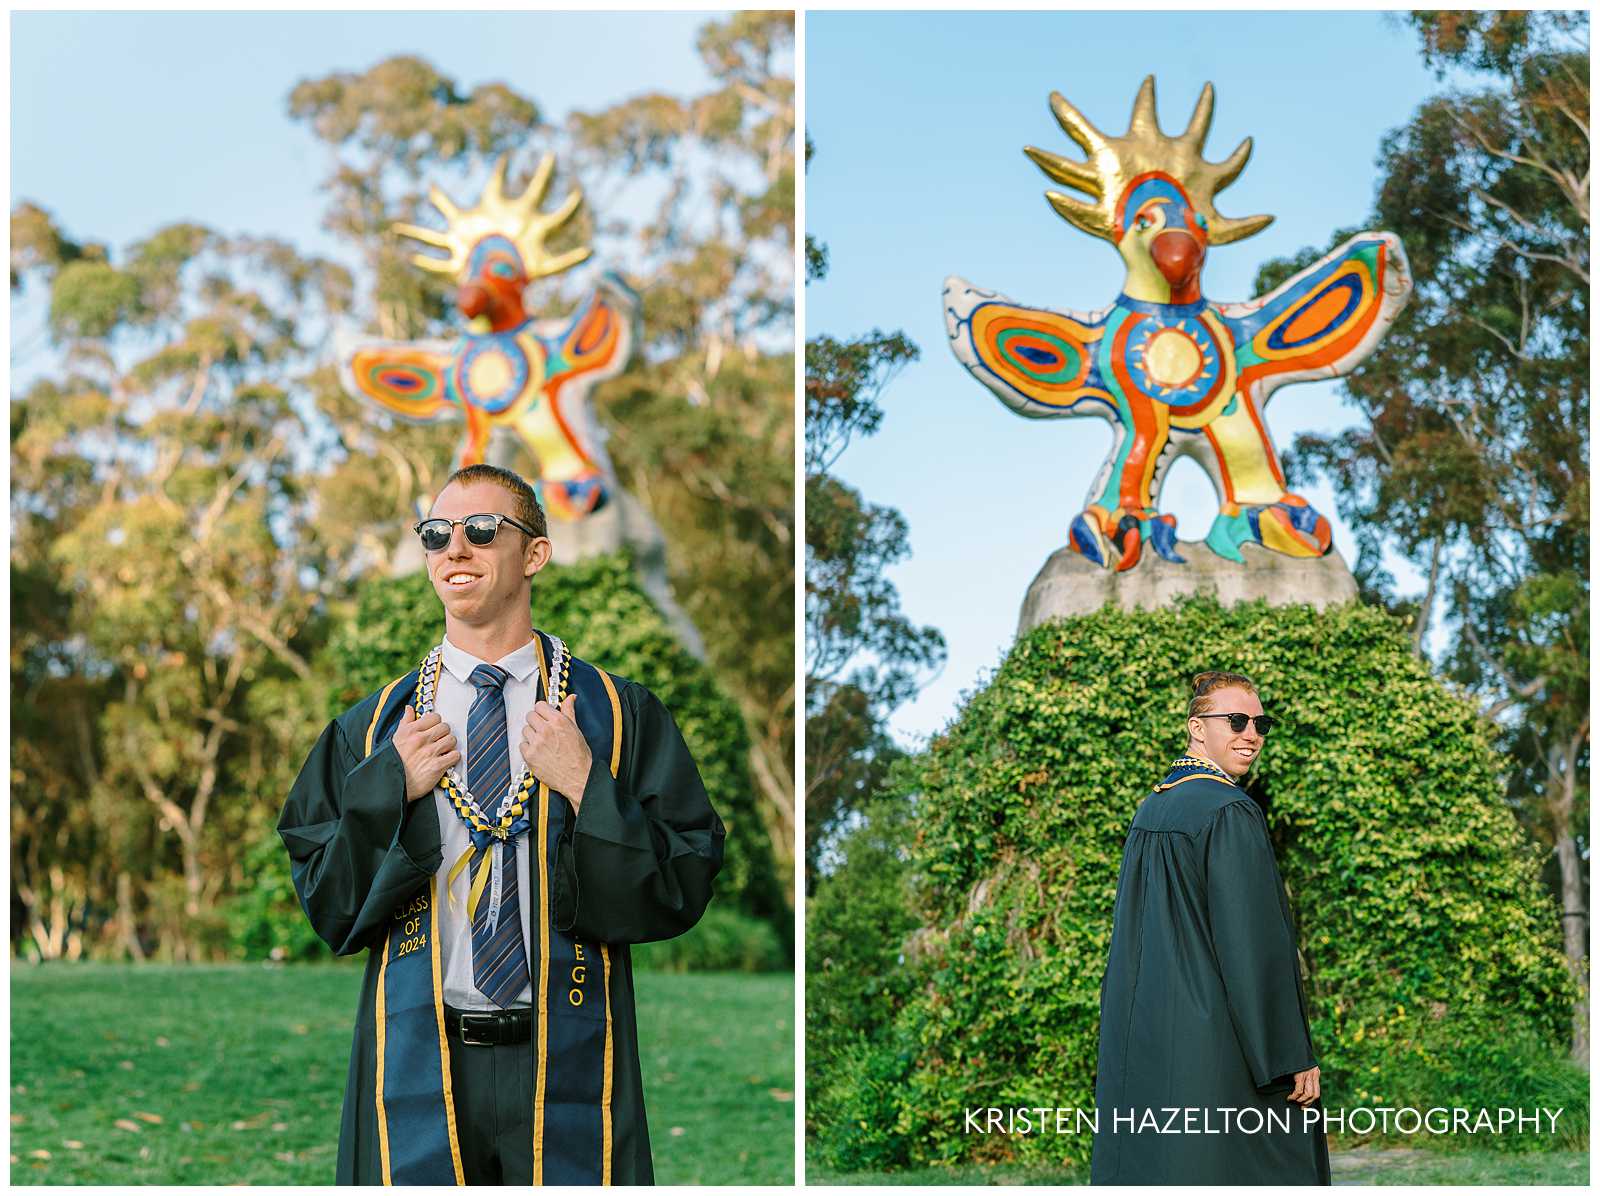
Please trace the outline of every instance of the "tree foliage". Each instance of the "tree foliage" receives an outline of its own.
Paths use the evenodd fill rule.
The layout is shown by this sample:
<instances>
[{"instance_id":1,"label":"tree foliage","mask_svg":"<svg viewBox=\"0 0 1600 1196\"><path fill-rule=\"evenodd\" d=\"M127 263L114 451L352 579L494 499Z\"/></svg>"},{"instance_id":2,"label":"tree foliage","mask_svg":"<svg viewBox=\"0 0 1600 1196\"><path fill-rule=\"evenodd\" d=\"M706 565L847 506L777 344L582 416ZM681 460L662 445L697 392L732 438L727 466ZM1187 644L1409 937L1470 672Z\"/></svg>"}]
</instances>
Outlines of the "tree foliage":
<instances>
[{"instance_id":1,"label":"tree foliage","mask_svg":"<svg viewBox=\"0 0 1600 1196\"><path fill-rule=\"evenodd\" d=\"M793 12L740 12L702 27L696 46L716 86L699 96L639 96L602 111L573 113L562 130L564 150L607 223L596 231L599 250L621 265L643 298L646 345L631 369L596 391L612 455L624 484L644 501L665 531L673 592L704 636L711 663L739 703L749 734L749 766L762 795L762 814L786 891L791 887L797 819L795 815L794 539L793 264L795 234ZM619 214L637 209L646 214L629 220Z\"/></svg>"},{"instance_id":2,"label":"tree foliage","mask_svg":"<svg viewBox=\"0 0 1600 1196\"><path fill-rule=\"evenodd\" d=\"M74 245L41 208L24 204L14 215L32 249L12 259L18 285L50 288L49 325L64 366L12 401L13 881L34 951L48 956L98 950L190 958L216 944L216 899L241 880L238 841L249 839L288 781L279 744L306 730L297 690L309 677L308 644L316 634L314 593L303 586L293 544L307 517L292 449L307 435L302 414L289 399L289 378L307 350L299 328L338 309L348 294L348 276L337 266L186 224L168 226L117 255Z\"/></svg>"},{"instance_id":3,"label":"tree foliage","mask_svg":"<svg viewBox=\"0 0 1600 1196\"><path fill-rule=\"evenodd\" d=\"M1303 433L1295 442L1295 464L1330 480L1363 549L1359 572L1367 597L1416 614L1415 642L1437 623L1445 633L1444 672L1471 689L1498 721L1500 742L1514 762L1507 798L1553 857L1570 962L1581 979L1587 958L1585 855L1589 772L1589 63L1586 13L1417 13L1411 17L1430 65L1490 72L1482 87L1454 89L1427 101L1381 148L1379 182L1371 224L1400 234L1416 277L1416 291L1379 352L1344 383L1365 419L1337 437ZM1400 599L1378 560L1383 549L1395 551L1428 579L1421 600ZM1581 999L1572 1013L1574 1057L1587 1057L1587 1008ZM1263 283L1285 275L1289 263L1273 263L1263 271Z\"/></svg>"},{"instance_id":4,"label":"tree foliage","mask_svg":"<svg viewBox=\"0 0 1600 1196\"><path fill-rule=\"evenodd\" d=\"M823 844L881 786L898 751L886 731L887 719L944 661L944 639L936 629L916 626L900 609L898 592L885 570L909 556L908 525L897 510L874 503L830 472L853 439L875 433L882 418L880 395L896 373L919 355L917 347L902 333L876 331L848 341L820 334L807 340L805 394L806 444L806 873L808 892L815 883ZM827 251L808 235L806 245L808 283L825 277Z\"/></svg>"},{"instance_id":5,"label":"tree foliage","mask_svg":"<svg viewBox=\"0 0 1600 1196\"><path fill-rule=\"evenodd\" d=\"M1157 612L1112 609L1043 625L1018 641L994 678L903 775L900 819L870 825L844 844L845 868L822 882L810 911L808 1021L828 1028L808 1053L810 1113L820 1151L838 1169L1012 1158L1056 1162L1088 1159L1087 1135L964 1135L966 1107L1092 1107L1099 997L1122 847L1135 808L1183 746L1188 676L1224 661L1256 679L1266 708L1281 718L1252 774L1251 795L1263 804L1294 914L1327 1106L1498 1105L1502 1082L1542 1082L1544 1099L1577 1090L1560 1064L1572 987L1532 847L1500 797L1504 780L1489 726L1412 652L1403 621L1359 603L1325 610L1191 599ZM892 907L908 903L918 929L874 936L857 911ZM877 982L900 959L911 974Z\"/></svg>"}]
</instances>

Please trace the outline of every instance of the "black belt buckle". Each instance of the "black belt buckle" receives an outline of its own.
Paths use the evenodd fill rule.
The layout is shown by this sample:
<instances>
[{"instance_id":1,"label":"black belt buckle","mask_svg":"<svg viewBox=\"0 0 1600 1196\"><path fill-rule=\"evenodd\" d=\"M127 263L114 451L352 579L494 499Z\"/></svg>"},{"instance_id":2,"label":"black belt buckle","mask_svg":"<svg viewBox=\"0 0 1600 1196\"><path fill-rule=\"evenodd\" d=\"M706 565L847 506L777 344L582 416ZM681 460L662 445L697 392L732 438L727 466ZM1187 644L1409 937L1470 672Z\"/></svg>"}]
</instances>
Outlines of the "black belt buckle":
<instances>
[{"instance_id":1,"label":"black belt buckle","mask_svg":"<svg viewBox=\"0 0 1600 1196\"><path fill-rule=\"evenodd\" d=\"M457 1034L464 1045L487 1046L513 1044L528 1040L531 1035L531 1009L523 1007L501 1011L464 1011L446 1007L446 1023Z\"/></svg>"},{"instance_id":2,"label":"black belt buckle","mask_svg":"<svg viewBox=\"0 0 1600 1196\"><path fill-rule=\"evenodd\" d=\"M459 1032L462 1043L466 1045L497 1045L500 1040L496 1015L475 1015L468 1012L460 1015ZM488 1036L484 1037L475 1037L473 1033L475 1029L482 1029Z\"/></svg>"}]
</instances>

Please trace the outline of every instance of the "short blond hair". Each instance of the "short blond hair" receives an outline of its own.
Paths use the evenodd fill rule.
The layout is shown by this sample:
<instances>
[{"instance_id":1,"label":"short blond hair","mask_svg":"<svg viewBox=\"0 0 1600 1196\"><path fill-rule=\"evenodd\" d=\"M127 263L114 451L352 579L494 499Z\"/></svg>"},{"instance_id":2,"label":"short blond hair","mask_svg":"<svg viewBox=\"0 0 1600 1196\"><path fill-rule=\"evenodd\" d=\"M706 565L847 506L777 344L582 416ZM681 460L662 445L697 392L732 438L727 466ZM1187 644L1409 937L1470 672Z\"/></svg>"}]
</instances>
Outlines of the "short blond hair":
<instances>
[{"instance_id":1,"label":"short blond hair","mask_svg":"<svg viewBox=\"0 0 1600 1196\"><path fill-rule=\"evenodd\" d=\"M1248 677L1240 673L1223 671L1208 671L1199 673L1192 678L1192 695L1186 717L1190 718L1211 712L1215 704L1212 694L1219 689L1232 687L1241 688L1260 698L1254 682Z\"/></svg>"},{"instance_id":2,"label":"short blond hair","mask_svg":"<svg viewBox=\"0 0 1600 1196\"><path fill-rule=\"evenodd\" d=\"M508 491L515 499L516 518L538 537L548 537L546 518L533 487L524 479L513 471L487 463L475 463L456 470L447 480L446 486L458 482L467 485L482 482L493 483Z\"/></svg>"}]
</instances>

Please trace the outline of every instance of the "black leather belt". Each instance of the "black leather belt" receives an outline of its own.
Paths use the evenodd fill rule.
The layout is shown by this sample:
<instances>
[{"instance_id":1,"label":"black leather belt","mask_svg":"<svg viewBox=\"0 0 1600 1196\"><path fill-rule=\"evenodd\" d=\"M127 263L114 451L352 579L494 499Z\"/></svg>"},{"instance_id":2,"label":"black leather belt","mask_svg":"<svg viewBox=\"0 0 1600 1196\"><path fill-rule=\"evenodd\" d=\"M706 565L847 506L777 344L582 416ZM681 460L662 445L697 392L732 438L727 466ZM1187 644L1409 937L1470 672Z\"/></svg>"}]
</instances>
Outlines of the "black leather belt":
<instances>
[{"instance_id":1,"label":"black leather belt","mask_svg":"<svg viewBox=\"0 0 1600 1196\"><path fill-rule=\"evenodd\" d=\"M531 1037L531 1007L521 1007L500 1011L464 1011L445 1005L445 1019L448 1030L457 1036L464 1045L504 1045L528 1041Z\"/></svg>"}]
</instances>

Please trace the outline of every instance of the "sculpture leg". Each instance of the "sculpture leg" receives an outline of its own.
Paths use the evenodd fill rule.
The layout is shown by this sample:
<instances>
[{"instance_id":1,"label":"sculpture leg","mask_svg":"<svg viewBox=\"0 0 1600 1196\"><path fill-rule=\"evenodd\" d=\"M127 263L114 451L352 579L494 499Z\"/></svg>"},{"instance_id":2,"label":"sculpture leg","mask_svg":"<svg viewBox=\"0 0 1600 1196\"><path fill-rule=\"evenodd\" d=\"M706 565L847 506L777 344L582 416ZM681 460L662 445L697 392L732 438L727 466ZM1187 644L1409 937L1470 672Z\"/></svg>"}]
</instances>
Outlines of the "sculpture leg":
<instances>
[{"instance_id":1,"label":"sculpture leg","mask_svg":"<svg viewBox=\"0 0 1600 1196\"><path fill-rule=\"evenodd\" d=\"M1223 506L1206 537L1207 544L1221 556L1240 562L1244 560L1240 547L1246 543L1252 543L1291 556L1312 558L1326 555L1332 548L1332 531L1330 522L1300 496L1288 494L1281 503Z\"/></svg>"},{"instance_id":2,"label":"sculpture leg","mask_svg":"<svg viewBox=\"0 0 1600 1196\"><path fill-rule=\"evenodd\" d=\"M1095 563L1121 571L1132 568L1140 559L1144 544L1150 544L1164 558L1182 563L1183 558L1176 553L1176 517L1156 512L1151 492L1157 466L1170 434L1167 408L1136 395L1132 401L1124 403L1123 435L1096 484L1099 497L1071 522L1069 545Z\"/></svg>"},{"instance_id":3,"label":"sculpture leg","mask_svg":"<svg viewBox=\"0 0 1600 1196\"><path fill-rule=\"evenodd\" d=\"M473 403L469 401L462 404L462 408L466 426L466 434L458 461L458 469L484 462L490 433L490 426L487 414Z\"/></svg>"},{"instance_id":4,"label":"sculpture leg","mask_svg":"<svg viewBox=\"0 0 1600 1196\"><path fill-rule=\"evenodd\" d=\"M1255 406L1241 395L1205 430L1213 451L1214 476L1224 500L1205 541L1216 552L1227 559L1243 562L1241 546L1248 542L1295 557L1319 557L1332 550L1332 528L1328 520L1302 497L1287 491L1276 453Z\"/></svg>"},{"instance_id":5,"label":"sculpture leg","mask_svg":"<svg viewBox=\"0 0 1600 1196\"><path fill-rule=\"evenodd\" d=\"M604 474L576 450L560 424L548 399L541 398L522 412L512 427L537 462L538 474L534 487L542 505L552 520L575 521L604 508L609 497Z\"/></svg>"}]
</instances>

